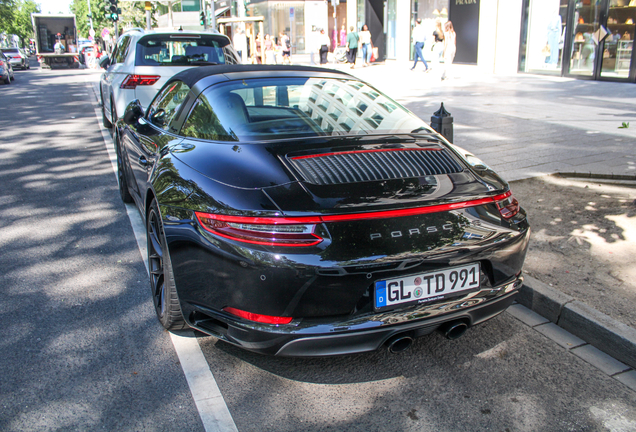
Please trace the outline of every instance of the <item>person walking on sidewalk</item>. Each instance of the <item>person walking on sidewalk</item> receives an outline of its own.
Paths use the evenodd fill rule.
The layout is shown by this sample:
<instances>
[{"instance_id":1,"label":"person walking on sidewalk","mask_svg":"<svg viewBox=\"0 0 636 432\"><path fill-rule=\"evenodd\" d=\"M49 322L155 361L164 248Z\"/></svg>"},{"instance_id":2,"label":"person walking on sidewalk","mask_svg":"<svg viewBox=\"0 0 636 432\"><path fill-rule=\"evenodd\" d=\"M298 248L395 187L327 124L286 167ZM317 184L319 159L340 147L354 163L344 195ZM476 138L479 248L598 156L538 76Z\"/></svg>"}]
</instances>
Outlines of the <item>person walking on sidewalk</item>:
<instances>
[{"instance_id":1,"label":"person walking on sidewalk","mask_svg":"<svg viewBox=\"0 0 636 432\"><path fill-rule=\"evenodd\" d=\"M354 68L356 60L358 47L359 43L359 37L353 26L350 26L350 31L347 37L347 61L351 64L350 68Z\"/></svg>"},{"instance_id":2,"label":"person walking on sidewalk","mask_svg":"<svg viewBox=\"0 0 636 432\"><path fill-rule=\"evenodd\" d=\"M418 18L416 21L416 25L413 30L412 34L412 38L414 43L414 63L411 69L414 70L416 66L418 61L421 60L425 67L425 72L429 71L428 65L423 55L422 50L426 41L426 33L423 25L422 24L422 19Z\"/></svg>"},{"instance_id":3,"label":"person walking on sidewalk","mask_svg":"<svg viewBox=\"0 0 636 432\"><path fill-rule=\"evenodd\" d=\"M450 68L454 60L456 52L456 34L454 30L453 25L451 21L447 21L444 26L444 70L441 79L444 80L449 78Z\"/></svg>"},{"instance_id":4,"label":"person walking on sidewalk","mask_svg":"<svg viewBox=\"0 0 636 432\"><path fill-rule=\"evenodd\" d=\"M329 47L331 43L329 36L325 33L324 29L321 29L319 39L319 43L320 47L319 51L320 55L320 64L322 65L327 63L327 56L329 51Z\"/></svg>"},{"instance_id":5,"label":"person walking on sidewalk","mask_svg":"<svg viewBox=\"0 0 636 432\"><path fill-rule=\"evenodd\" d=\"M366 24L364 24L361 31L359 36L361 43L362 51L362 55L364 66L369 66L373 47L371 38L371 34Z\"/></svg>"},{"instance_id":6,"label":"person walking on sidewalk","mask_svg":"<svg viewBox=\"0 0 636 432\"><path fill-rule=\"evenodd\" d=\"M438 17L435 21L435 25L436 27L433 33L434 38L433 53L433 61L432 68L435 69L439 68L441 58L443 54L444 48L444 35L442 27L441 21Z\"/></svg>"}]
</instances>

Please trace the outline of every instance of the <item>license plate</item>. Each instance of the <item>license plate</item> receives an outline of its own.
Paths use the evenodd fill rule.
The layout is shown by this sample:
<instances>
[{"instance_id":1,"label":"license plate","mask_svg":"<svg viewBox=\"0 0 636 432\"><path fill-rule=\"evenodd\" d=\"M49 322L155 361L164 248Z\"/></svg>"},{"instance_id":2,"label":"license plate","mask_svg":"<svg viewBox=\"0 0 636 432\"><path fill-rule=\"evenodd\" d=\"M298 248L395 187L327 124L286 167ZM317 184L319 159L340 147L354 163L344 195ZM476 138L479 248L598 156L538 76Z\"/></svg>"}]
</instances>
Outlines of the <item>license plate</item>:
<instances>
[{"instance_id":1,"label":"license plate","mask_svg":"<svg viewBox=\"0 0 636 432\"><path fill-rule=\"evenodd\" d=\"M425 303L441 299L459 292L477 289L480 287L480 266L478 262L468 265L403 277L375 282L375 309L381 309L401 305Z\"/></svg>"}]
</instances>

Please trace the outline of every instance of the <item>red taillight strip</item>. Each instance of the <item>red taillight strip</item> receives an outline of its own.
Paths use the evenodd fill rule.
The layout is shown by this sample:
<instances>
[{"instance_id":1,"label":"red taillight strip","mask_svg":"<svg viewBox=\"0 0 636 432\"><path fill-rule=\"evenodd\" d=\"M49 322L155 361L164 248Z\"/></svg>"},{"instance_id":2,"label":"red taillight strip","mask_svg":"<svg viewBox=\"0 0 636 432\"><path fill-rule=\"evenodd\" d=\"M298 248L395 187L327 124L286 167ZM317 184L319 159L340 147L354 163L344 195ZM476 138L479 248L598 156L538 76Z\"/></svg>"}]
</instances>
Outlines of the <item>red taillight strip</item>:
<instances>
[{"instance_id":1,"label":"red taillight strip","mask_svg":"<svg viewBox=\"0 0 636 432\"><path fill-rule=\"evenodd\" d=\"M200 217L227 222L251 224L297 224L331 222L372 219L409 216L454 210L477 206L497 202L512 196L511 190L505 193L491 197L454 203L429 206L406 209L337 215L294 217L250 217L213 214L196 212L197 217L201 223Z\"/></svg>"},{"instance_id":2,"label":"red taillight strip","mask_svg":"<svg viewBox=\"0 0 636 432\"><path fill-rule=\"evenodd\" d=\"M473 207L496 202L506 198L511 195L511 191L507 193L492 197L447 204L435 205L431 206L406 209L374 212L354 214L336 215L321 216L324 222L351 221L351 220L372 219L400 217L434 213Z\"/></svg>"},{"instance_id":3,"label":"red taillight strip","mask_svg":"<svg viewBox=\"0 0 636 432\"><path fill-rule=\"evenodd\" d=\"M196 212L197 218L199 218L199 222L201 222L200 217L226 222L237 223L270 225L293 224L311 224L322 223L323 221L320 216L294 217L254 217L236 216Z\"/></svg>"},{"instance_id":4,"label":"red taillight strip","mask_svg":"<svg viewBox=\"0 0 636 432\"><path fill-rule=\"evenodd\" d=\"M322 242L321 238L311 234L316 240L310 243L285 243L281 242L281 238L278 239L278 241L264 241L247 239L235 236L225 234L220 231L216 230L213 231L207 228L206 228L205 224L201 224L205 229L221 237L245 243L267 246L297 247L305 247L314 246Z\"/></svg>"},{"instance_id":5,"label":"red taillight strip","mask_svg":"<svg viewBox=\"0 0 636 432\"><path fill-rule=\"evenodd\" d=\"M221 310L228 313L251 321L270 324L288 324L294 319L291 317L282 317L265 315L248 312L240 310L235 308L230 307L226 307Z\"/></svg>"},{"instance_id":6,"label":"red taillight strip","mask_svg":"<svg viewBox=\"0 0 636 432\"><path fill-rule=\"evenodd\" d=\"M444 150L441 148L399 148L395 149L381 149L365 150L361 150L338 152L326 153L292 157L291 159L294 160L306 159L339 155L351 154L368 153L384 152L401 151L439 151Z\"/></svg>"}]
</instances>

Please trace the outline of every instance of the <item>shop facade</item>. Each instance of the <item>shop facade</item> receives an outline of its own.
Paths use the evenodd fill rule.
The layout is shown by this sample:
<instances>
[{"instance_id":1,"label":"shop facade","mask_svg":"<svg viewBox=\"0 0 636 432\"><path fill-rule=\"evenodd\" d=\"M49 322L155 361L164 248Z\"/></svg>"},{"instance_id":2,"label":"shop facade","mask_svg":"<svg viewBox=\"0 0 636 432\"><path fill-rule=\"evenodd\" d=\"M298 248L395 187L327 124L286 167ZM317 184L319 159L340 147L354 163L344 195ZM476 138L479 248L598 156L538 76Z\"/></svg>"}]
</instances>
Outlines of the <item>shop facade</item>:
<instances>
[{"instance_id":1,"label":"shop facade","mask_svg":"<svg viewBox=\"0 0 636 432\"><path fill-rule=\"evenodd\" d=\"M630 82L636 81L636 64L633 47L633 42L636 31L636 0L525 0L522 20L525 32L522 36L522 47L519 65L520 72L545 73L578 78Z\"/></svg>"}]
</instances>

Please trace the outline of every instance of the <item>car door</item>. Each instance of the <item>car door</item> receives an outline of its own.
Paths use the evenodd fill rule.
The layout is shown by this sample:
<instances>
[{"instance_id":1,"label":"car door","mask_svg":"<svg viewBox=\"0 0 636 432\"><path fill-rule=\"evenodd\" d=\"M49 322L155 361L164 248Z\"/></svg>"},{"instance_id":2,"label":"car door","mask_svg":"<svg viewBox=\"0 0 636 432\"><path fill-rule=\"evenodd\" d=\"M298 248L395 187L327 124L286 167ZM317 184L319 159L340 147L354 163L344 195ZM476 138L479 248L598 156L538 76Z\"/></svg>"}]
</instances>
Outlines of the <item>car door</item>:
<instances>
[{"instance_id":1,"label":"car door","mask_svg":"<svg viewBox=\"0 0 636 432\"><path fill-rule=\"evenodd\" d=\"M128 53L131 42L131 36L124 35L120 39L115 49L112 54L111 63L102 76L102 93L105 106L111 114L111 118L117 118L124 113L114 112L118 115L112 116L113 107L111 102L117 100L120 84L127 75L126 65L125 61Z\"/></svg>"},{"instance_id":2,"label":"car door","mask_svg":"<svg viewBox=\"0 0 636 432\"><path fill-rule=\"evenodd\" d=\"M181 81L174 81L162 89L151 104L146 115L140 119L137 126L133 128L128 128L124 141L134 181L132 181L134 192L142 204L149 186L148 180L156 162L160 157L161 150L168 146L180 142L183 138L176 136L177 131L171 128L171 121L175 119L189 92L189 87Z\"/></svg>"}]
</instances>

